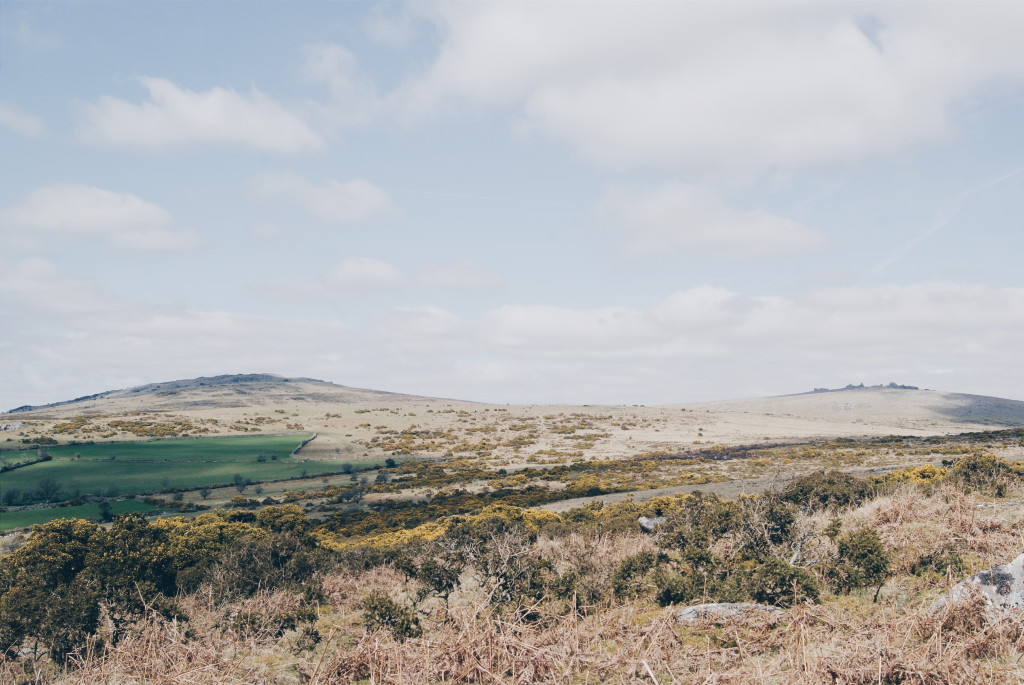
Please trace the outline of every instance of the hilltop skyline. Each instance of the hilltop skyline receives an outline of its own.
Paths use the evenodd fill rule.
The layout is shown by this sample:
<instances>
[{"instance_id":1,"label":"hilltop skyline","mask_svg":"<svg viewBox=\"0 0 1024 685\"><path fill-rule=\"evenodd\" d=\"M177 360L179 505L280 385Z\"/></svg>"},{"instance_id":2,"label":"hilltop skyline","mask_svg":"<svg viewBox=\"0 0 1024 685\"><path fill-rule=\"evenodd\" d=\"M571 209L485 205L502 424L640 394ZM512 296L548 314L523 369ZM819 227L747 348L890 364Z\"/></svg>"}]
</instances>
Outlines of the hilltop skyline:
<instances>
[{"instance_id":1,"label":"hilltop skyline","mask_svg":"<svg viewBox=\"0 0 1024 685\"><path fill-rule=\"evenodd\" d=\"M1016 35L1024 7L1014 3L758 4L706 3L302 3L89 3L5 2L0 7L0 317L0 407L40 404L167 379L265 371L365 388L502 403L660 404L805 392L810 388L898 382L950 391L1021 399L1024 298L1018 263L1023 250L1024 48Z\"/></svg>"}]
</instances>

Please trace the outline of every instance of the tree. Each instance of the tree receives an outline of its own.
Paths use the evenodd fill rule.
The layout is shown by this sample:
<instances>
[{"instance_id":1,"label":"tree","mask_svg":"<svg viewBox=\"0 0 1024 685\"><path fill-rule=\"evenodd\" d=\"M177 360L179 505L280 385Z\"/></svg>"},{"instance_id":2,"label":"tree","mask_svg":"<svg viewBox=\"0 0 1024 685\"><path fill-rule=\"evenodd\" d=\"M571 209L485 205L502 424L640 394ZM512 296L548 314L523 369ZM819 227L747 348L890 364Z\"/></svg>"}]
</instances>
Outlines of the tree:
<instances>
[{"instance_id":1,"label":"tree","mask_svg":"<svg viewBox=\"0 0 1024 685\"><path fill-rule=\"evenodd\" d=\"M241 475L243 474L236 473L233 477L233 484L236 489L239 493L243 493L249 484L249 479Z\"/></svg>"},{"instance_id":2,"label":"tree","mask_svg":"<svg viewBox=\"0 0 1024 685\"><path fill-rule=\"evenodd\" d=\"M203 500L206 500L211 493L211 492L210 488L204 487L199 490L199 493Z\"/></svg>"},{"instance_id":3,"label":"tree","mask_svg":"<svg viewBox=\"0 0 1024 685\"><path fill-rule=\"evenodd\" d=\"M103 501L99 503L99 511L102 522L107 522L111 521L113 517L111 509L112 509L111 504L107 501Z\"/></svg>"},{"instance_id":4,"label":"tree","mask_svg":"<svg viewBox=\"0 0 1024 685\"><path fill-rule=\"evenodd\" d=\"M38 481L36 487L39 498L48 501L55 500L61 489L61 484L55 479L47 477Z\"/></svg>"},{"instance_id":5,"label":"tree","mask_svg":"<svg viewBox=\"0 0 1024 685\"><path fill-rule=\"evenodd\" d=\"M12 487L10 488L5 488L0 496L0 498L5 506L13 506L22 499L23 494L21 488Z\"/></svg>"}]
</instances>

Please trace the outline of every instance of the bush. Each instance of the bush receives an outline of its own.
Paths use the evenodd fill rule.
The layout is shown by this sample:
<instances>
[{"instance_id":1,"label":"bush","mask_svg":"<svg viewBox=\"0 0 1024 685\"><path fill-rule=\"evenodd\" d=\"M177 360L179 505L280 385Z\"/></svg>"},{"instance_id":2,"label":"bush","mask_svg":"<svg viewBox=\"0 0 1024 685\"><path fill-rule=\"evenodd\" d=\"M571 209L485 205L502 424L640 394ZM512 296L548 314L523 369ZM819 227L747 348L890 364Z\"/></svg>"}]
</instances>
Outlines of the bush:
<instances>
[{"instance_id":1,"label":"bush","mask_svg":"<svg viewBox=\"0 0 1024 685\"><path fill-rule=\"evenodd\" d=\"M658 578L658 587L657 600L662 607L676 604L687 604L695 597L701 594L701 588L697 587L693 574L681 574L669 577L665 576Z\"/></svg>"},{"instance_id":2,"label":"bush","mask_svg":"<svg viewBox=\"0 0 1024 685\"><path fill-rule=\"evenodd\" d=\"M812 575L779 559L771 558L759 566L753 571L745 584L751 599L756 602L774 605L787 608L801 602L816 602L819 596L818 583Z\"/></svg>"},{"instance_id":3,"label":"bush","mask_svg":"<svg viewBox=\"0 0 1024 685\"><path fill-rule=\"evenodd\" d=\"M309 587L307 581L314 576L324 563L325 551L310 548L307 541L291 533L276 533L260 538L244 537L224 546L209 581L211 588L218 599L253 596L257 591L286 587L303 588Z\"/></svg>"},{"instance_id":4,"label":"bush","mask_svg":"<svg viewBox=\"0 0 1024 685\"><path fill-rule=\"evenodd\" d=\"M251 638L280 638L287 631L296 629L299 625L311 623L316 620L316 612L312 607L301 606L296 609L289 611L266 612L261 610L250 610L242 611L233 617L230 625L238 634Z\"/></svg>"},{"instance_id":5,"label":"bush","mask_svg":"<svg viewBox=\"0 0 1024 685\"><path fill-rule=\"evenodd\" d=\"M966 491L980 491L1000 497L1005 496L1008 487L1019 482L1020 477L1010 463L993 454L982 453L969 455L957 460L950 470L947 478L958 485Z\"/></svg>"},{"instance_id":6,"label":"bush","mask_svg":"<svg viewBox=\"0 0 1024 685\"><path fill-rule=\"evenodd\" d=\"M710 568L696 569L684 567L679 574L671 575L660 573L655 573L655 582L658 588L657 599L662 606L674 604L687 604L698 599L704 602L732 602L745 601L751 599L744 588L742 574L730 574L722 564L716 564Z\"/></svg>"},{"instance_id":7,"label":"bush","mask_svg":"<svg viewBox=\"0 0 1024 685\"><path fill-rule=\"evenodd\" d=\"M511 507L501 509L495 508L454 526L442 537L442 543L449 546L458 562L472 574L487 593L490 603L496 607L518 610L530 602L543 596L545 589L545 573L550 572L552 564L535 553L533 546L537 534L530 528L529 521L523 518L523 511Z\"/></svg>"},{"instance_id":8,"label":"bush","mask_svg":"<svg viewBox=\"0 0 1024 685\"><path fill-rule=\"evenodd\" d=\"M684 501L680 510L669 516L661 529L658 544L663 547L680 551L687 560L692 562L700 559L703 564L710 556L709 548L715 539L739 529L743 524L746 512L737 502L724 500L714 496L703 496L698 494Z\"/></svg>"},{"instance_id":9,"label":"bush","mask_svg":"<svg viewBox=\"0 0 1024 685\"><path fill-rule=\"evenodd\" d=\"M922 576L928 573L951 574L955 576L963 575L966 571L966 565L959 552L952 548L946 547L935 551L923 554L914 561L909 570L914 576Z\"/></svg>"},{"instance_id":10,"label":"bush","mask_svg":"<svg viewBox=\"0 0 1024 685\"><path fill-rule=\"evenodd\" d=\"M890 561L888 553L874 530L863 528L842 536L837 540L838 549L834 564L829 571L839 593L848 593L854 589L876 585L880 588L888 573Z\"/></svg>"},{"instance_id":11,"label":"bush","mask_svg":"<svg viewBox=\"0 0 1024 685\"><path fill-rule=\"evenodd\" d=\"M362 602L364 627L368 630L388 630L398 640L403 641L408 638L418 637L423 633L414 609L399 604L384 594L376 591L370 593Z\"/></svg>"},{"instance_id":12,"label":"bush","mask_svg":"<svg viewBox=\"0 0 1024 685\"><path fill-rule=\"evenodd\" d=\"M620 599L637 596L643 590L640 582L647 573L654 567L658 560L658 556L652 551L644 551L627 558L622 562L612 576L612 587L615 594Z\"/></svg>"},{"instance_id":13,"label":"bush","mask_svg":"<svg viewBox=\"0 0 1024 685\"><path fill-rule=\"evenodd\" d=\"M857 505L870 497L873 490L867 481L838 471L822 471L794 479L781 493L781 499L812 509L821 509L831 507L845 507Z\"/></svg>"}]
</instances>

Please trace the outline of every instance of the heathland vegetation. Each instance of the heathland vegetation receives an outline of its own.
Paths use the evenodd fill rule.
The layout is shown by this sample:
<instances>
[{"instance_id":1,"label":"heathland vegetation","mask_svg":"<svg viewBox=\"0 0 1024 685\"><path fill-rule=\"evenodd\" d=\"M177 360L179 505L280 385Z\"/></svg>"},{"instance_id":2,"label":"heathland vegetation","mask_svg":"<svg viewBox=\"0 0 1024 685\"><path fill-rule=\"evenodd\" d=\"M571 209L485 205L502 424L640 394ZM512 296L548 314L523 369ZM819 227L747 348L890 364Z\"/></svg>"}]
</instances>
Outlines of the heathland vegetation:
<instances>
[{"instance_id":1,"label":"heathland vegetation","mask_svg":"<svg viewBox=\"0 0 1024 685\"><path fill-rule=\"evenodd\" d=\"M989 611L973 600L932 607L959 579L1018 556L1024 512L1024 429L1006 427L1021 407L1008 401L959 399L908 389L859 389L716 407L499 407L412 398L408 404L345 404L339 387L303 386L330 396L333 404L296 399L293 380L207 379L153 386L155 409L138 389L90 399L88 416L74 403L10 415L0 465L0 526L36 526L0 537L0 681L16 683L424 683L748 682L921 683L1022 681L1020 616ZM681 623L675 616L681 607L722 601L758 603L776 610ZM890 410L908 397L917 398L903 415Z\"/></svg>"},{"instance_id":2,"label":"heathland vegetation","mask_svg":"<svg viewBox=\"0 0 1024 685\"><path fill-rule=\"evenodd\" d=\"M943 464L922 463L864 478L824 469L733 500L706 494L682 494L609 504L598 501L559 514L532 506L551 497L616 491L624 486L622 472L637 485L679 481L678 459L654 455L612 469L599 462L499 473L466 461L389 463L366 478L258 500L239 495L225 506L189 517L146 518L107 511L110 524L74 519L53 520L20 539L0 561L0 677L7 682L310 682L565 682L602 681L625 682L1007 682L1021 680L1019 622L966 601L933 612L931 603L964 575L1007 561L1018 555L1024 464L998 456L1000 445L1017 447L1024 431L1003 431L925 440L900 439L901 447L950 453ZM746 601L772 605L785 611L680 624L672 608L708 601ZM890 450L892 439L805 446L809 450ZM639 516L663 517L652 536L638 531Z\"/></svg>"}]
</instances>

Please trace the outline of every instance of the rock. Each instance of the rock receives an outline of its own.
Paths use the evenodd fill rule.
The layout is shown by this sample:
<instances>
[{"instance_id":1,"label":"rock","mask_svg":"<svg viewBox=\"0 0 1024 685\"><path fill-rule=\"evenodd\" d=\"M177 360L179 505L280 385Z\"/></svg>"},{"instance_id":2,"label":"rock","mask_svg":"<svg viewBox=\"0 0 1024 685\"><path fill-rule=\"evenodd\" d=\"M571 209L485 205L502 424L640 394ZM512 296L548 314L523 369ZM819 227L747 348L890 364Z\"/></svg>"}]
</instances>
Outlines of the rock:
<instances>
[{"instance_id":1,"label":"rock","mask_svg":"<svg viewBox=\"0 0 1024 685\"><path fill-rule=\"evenodd\" d=\"M688 623L700 620L708 620L719 621L729 618L755 613L780 614L784 613L783 609L770 605L750 603L709 603L684 608L679 610L675 616L678 621Z\"/></svg>"},{"instance_id":2,"label":"rock","mask_svg":"<svg viewBox=\"0 0 1024 685\"><path fill-rule=\"evenodd\" d=\"M980 594L992 608L1003 610L1024 606L1024 553L1007 564L997 566L972 575L956 585L944 596L938 599L933 605L934 611L949 603L955 603L969 598L975 593Z\"/></svg>"},{"instance_id":3,"label":"rock","mask_svg":"<svg viewBox=\"0 0 1024 685\"><path fill-rule=\"evenodd\" d=\"M658 527L665 523L667 517L656 517L650 518L642 516L638 518L639 526L642 532L650 534L655 533Z\"/></svg>"}]
</instances>

